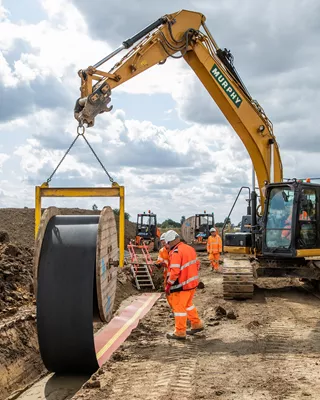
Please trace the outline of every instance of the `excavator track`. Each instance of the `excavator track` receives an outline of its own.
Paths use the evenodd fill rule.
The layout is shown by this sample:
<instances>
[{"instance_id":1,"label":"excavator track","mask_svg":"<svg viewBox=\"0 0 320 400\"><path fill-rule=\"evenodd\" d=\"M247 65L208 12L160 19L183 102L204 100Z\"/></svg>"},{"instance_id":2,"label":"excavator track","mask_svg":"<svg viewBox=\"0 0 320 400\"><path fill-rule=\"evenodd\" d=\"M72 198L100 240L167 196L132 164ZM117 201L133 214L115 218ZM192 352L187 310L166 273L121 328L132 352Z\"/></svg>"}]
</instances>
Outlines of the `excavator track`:
<instances>
[{"instance_id":1,"label":"excavator track","mask_svg":"<svg viewBox=\"0 0 320 400\"><path fill-rule=\"evenodd\" d=\"M245 259L227 259L224 264L223 271L223 296L225 300L240 299L252 299L254 290L254 281L253 268L249 260Z\"/></svg>"}]
</instances>

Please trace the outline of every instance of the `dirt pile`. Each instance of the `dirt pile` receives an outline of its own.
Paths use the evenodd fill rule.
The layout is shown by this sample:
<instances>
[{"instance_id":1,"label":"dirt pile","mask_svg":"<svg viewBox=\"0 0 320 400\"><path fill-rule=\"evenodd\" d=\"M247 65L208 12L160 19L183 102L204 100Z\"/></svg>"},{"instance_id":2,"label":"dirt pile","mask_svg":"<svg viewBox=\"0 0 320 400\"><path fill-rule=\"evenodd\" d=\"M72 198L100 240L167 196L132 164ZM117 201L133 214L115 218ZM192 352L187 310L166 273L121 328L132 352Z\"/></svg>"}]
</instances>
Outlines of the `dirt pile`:
<instances>
[{"instance_id":1,"label":"dirt pile","mask_svg":"<svg viewBox=\"0 0 320 400\"><path fill-rule=\"evenodd\" d=\"M163 268L156 268L156 266L153 270L152 274L152 278L156 291L161 292L165 291L164 290L164 281L163 272Z\"/></svg>"},{"instance_id":2,"label":"dirt pile","mask_svg":"<svg viewBox=\"0 0 320 400\"><path fill-rule=\"evenodd\" d=\"M125 267L121 269L119 268L118 270L116 295L114 305L114 312L118 309L122 301L131 296L138 293L137 292L137 291L132 284L132 276L131 272L130 267Z\"/></svg>"},{"instance_id":3,"label":"dirt pile","mask_svg":"<svg viewBox=\"0 0 320 400\"><path fill-rule=\"evenodd\" d=\"M9 234L10 240L18 245L30 247L34 246L34 208L0 208L0 230L5 231ZM100 211L90 210L75 208L58 208L63 215L86 215L84 214L92 215L96 215L100 214ZM136 224L126 220L125 223L125 236L126 244L135 237ZM116 217L117 230L118 228L118 216L114 216Z\"/></svg>"},{"instance_id":4,"label":"dirt pile","mask_svg":"<svg viewBox=\"0 0 320 400\"><path fill-rule=\"evenodd\" d=\"M231 320L236 320L238 317L238 313L234 310L230 304L222 300L221 304L213 308L214 307L207 307L203 314L204 318L204 320L207 326L216 326L220 324L220 321Z\"/></svg>"},{"instance_id":5,"label":"dirt pile","mask_svg":"<svg viewBox=\"0 0 320 400\"><path fill-rule=\"evenodd\" d=\"M14 391L24 387L32 382L45 372L45 368L41 360L39 353L34 309L20 310L15 316L1 321L0 328L0 400L5 399Z\"/></svg>"},{"instance_id":6,"label":"dirt pile","mask_svg":"<svg viewBox=\"0 0 320 400\"><path fill-rule=\"evenodd\" d=\"M13 314L17 311L19 307L29 304L33 302L32 285L33 253L31 248L23 246L18 246L9 242L9 236L7 232L1 231L0 234L0 317L2 317Z\"/></svg>"}]
</instances>

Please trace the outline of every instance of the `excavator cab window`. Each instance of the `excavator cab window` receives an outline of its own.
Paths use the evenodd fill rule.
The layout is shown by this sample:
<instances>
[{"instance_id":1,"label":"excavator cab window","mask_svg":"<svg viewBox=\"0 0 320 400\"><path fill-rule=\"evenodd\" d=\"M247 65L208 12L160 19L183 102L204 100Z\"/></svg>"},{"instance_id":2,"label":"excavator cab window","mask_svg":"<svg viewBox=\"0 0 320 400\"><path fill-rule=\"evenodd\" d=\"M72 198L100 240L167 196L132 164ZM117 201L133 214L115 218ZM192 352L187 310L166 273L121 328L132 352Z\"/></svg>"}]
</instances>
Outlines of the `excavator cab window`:
<instances>
[{"instance_id":1,"label":"excavator cab window","mask_svg":"<svg viewBox=\"0 0 320 400\"><path fill-rule=\"evenodd\" d=\"M266 230L266 246L268 249L287 250L291 247L293 210L294 190L290 188L278 187L273 187L270 192L267 211Z\"/></svg>"},{"instance_id":2,"label":"excavator cab window","mask_svg":"<svg viewBox=\"0 0 320 400\"><path fill-rule=\"evenodd\" d=\"M214 219L213 214L197 214L195 220L195 238L197 238L200 234L203 238L207 238L210 234L209 232L212 227L214 227Z\"/></svg>"},{"instance_id":3,"label":"excavator cab window","mask_svg":"<svg viewBox=\"0 0 320 400\"><path fill-rule=\"evenodd\" d=\"M298 212L298 229L297 244L297 248L304 249L313 248L317 247L317 195L315 189L302 189L300 197L299 207Z\"/></svg>"},{"instance_id":4,"label":"excavator cab window","mask_svg":"<svg viewBox=\"0 0 320 400\"><path fill-rule=\"evenodd\" d=\"M278 254L296 256L296 250L311 249L320 248L320 237L318 233L319 227L319 204L320 186L297 182L293 182L291 186L280 185L269 188L267 198L265 221L264 255L276 255Z\"/></svg>"},{"instance_id":5,"label":"excavator cab window","mask_svg":"<svg viewBox=\"0 0 320 400\"><path fill-rule=\"evenodd\" d=\"M145 238L151 238L156 236L156 224L157 226L156 219L156 215L144 214L138 214L137 225L137 236L141 236Z\"/></svg>"}]
</instances>

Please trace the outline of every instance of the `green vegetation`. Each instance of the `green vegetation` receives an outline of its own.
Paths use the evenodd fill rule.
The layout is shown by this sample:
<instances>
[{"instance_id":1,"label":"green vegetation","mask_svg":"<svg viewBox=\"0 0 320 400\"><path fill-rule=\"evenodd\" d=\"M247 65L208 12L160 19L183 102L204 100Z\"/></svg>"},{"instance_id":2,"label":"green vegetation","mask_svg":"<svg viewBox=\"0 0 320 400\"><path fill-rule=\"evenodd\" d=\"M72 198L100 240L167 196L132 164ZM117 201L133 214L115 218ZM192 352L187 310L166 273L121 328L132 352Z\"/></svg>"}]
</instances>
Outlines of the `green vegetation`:
<instances>
[{"instance_id":1,"label":"green vegetation","mask_svg":"<svg viewBox=\"0 0 320 400\"><path fill-rule=\"evenodd\" d=\"M171 219L167 219L161 224L159 224L159 227L163 229L168 229L179 228L181 227L181 223L174 221Z\"/></svg>"},{"instance_id":2,"label":"green vegetation","mask_svg":"<svg viewBox=\"0 0 320 400\"><path fill-rule=\"evenodd\" d=\"M113 210L114 214L117 216L119 216L120 210L121 209L116 208L114 209ZM125 218L126 220L130 220L131 217L129 213L125 212L124 215L125 213Z\"/></svg>"}]
</instances>

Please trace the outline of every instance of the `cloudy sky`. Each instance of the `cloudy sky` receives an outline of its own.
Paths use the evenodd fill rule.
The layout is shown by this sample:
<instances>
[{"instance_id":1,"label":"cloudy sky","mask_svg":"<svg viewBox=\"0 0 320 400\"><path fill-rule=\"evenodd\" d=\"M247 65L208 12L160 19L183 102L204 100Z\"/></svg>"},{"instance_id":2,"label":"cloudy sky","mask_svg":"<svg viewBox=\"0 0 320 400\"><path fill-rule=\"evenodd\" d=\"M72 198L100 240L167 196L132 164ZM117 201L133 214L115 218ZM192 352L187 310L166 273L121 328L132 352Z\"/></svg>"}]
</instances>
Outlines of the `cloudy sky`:
<instances>
[{"instance_id":1,"label":"cloudy sky","mask_svg":"<svg viewBox=\"0 0 320 400\"><path fill-rule=\"evenodd\" d=\"M320 50L320 2L316 0L267 1L261 0L183 0L154 2L149 0L122 1L88 0L0 0L0 207L34 207L34 186L45 181L75 136L77 124L73 117L74 104L79 95L79 80L77 71L95 63L118 46L121 42L161 16L184 8L201 12L207 16L207 24L220 47L231 49L237 69L253 97L259 101L274 124L274 131L280 146L285 177L320 177L319 149L320 139L318 121L320 101L319 58ZM95 127L88 130L88 138L114 179L126 187L126 210L135 218L136 213L150 209L158 214L160 221L169 218L179 220L182 215L188 216L204 211L216 213L216 221L221 221L228 213L239 187L251 183L251 162L241 141L230 127L192 71L183 60L170 59L162 66L157 66L113 91L112 97L113 111L97 117ZM52 186L91 186L108 185L108 180L81 140L72 151L52 182ZM43 203L91 208L92 204L117 206L117 201L97 199L69 199L65 201L51 199ZM245 209L244 200L236 209L232 220L237 223ZM112 63L104 67L107 71Z\"/></svg>"}]
</instances>

